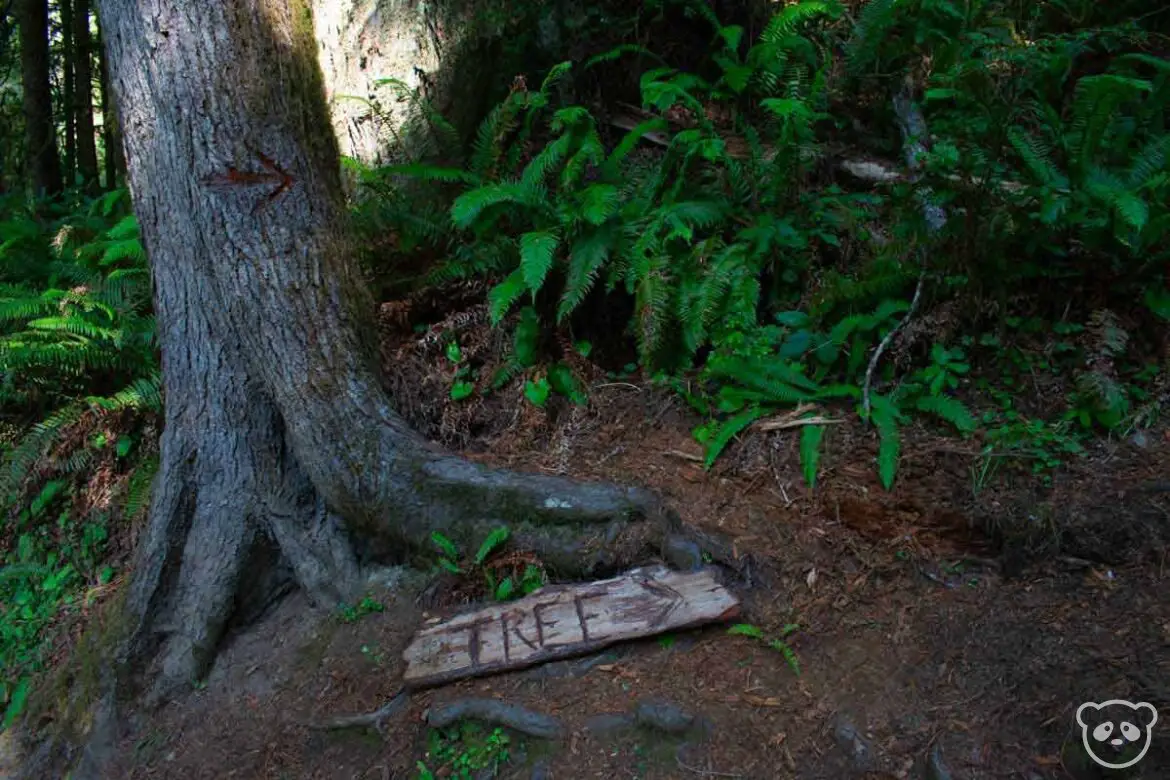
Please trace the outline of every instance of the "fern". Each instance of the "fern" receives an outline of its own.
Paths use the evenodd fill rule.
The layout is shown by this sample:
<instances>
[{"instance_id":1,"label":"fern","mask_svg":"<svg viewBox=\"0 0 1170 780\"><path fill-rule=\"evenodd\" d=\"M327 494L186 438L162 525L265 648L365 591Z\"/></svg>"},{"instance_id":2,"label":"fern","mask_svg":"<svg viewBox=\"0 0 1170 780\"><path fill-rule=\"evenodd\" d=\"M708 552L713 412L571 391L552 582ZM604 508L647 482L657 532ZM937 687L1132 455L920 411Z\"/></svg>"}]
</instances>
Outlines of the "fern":
<instances>
[{"instance_id":1,"label":"fern","mask_svg":"<svg viewBox=\"0 0 1170 780\"><path fill-rule=\"evenodd\" d=\"M605 265L617 233L611 228L603 228L590 231L576 240L572 246L565 288L558 306L557 319L561 322L579 306L596 283L602 268Z\"/></svg>"},{"instance_id":2,"label":"fern","mask_svg":"<svg viewBox=\"0 0 1170 780\"><path fill-rule=\"evenodd\" d=\"M595 55L586 61L583 67L588 69L601 64L613 62L626 55L635 54L648 57L663 63L662 58L658 55L644 46L636 44L622 44L602 53Z\"/></svg>"},{"instance_id":3,"label":"fern","mask_svg":"<svg viewBox=\"0 0 1170 780\"><path fill-rule=\"evenodd\" d=\"M160 460L156 457L151 457L136 468L127 488L124 505L124 516L132 522L142 517L149 508L154 478L158 470Z\"/></svg>"},{"instance_id":4,"label":"fern","mask_svg":"<svg viewBox=\"0 0 1170 780\"><path fill-rule=\"evenodd\" d=\"M863 6L855 24L852 37L846 47L846 58L852 72L857 73L871 66L877 59L880 46L890 30L898 21L897 17L900 9L899 0L869 0Z\"/></svg>"},{"instance_id":5,"label":"fern","mask_svg":"<svg viewBox=\"0 0 1170 780\"><path fill-rule=\"evenodd\" d=\"M520 239L520 267L526 286L534 294L540 290L553 264L560 237L553 231L537 231L524 234Z\"/></svg>"},{"instance_id":6,"label":"fern","mask_svg":"<svg viewBox=\"0 0 1170 780\"><path fill-rule=\"evenodd\" d=\"M765 409L758 407L752 407L730 418L721 424L706 446L705 468L710 469L721 453L734 438L754 422L767 414Z\"/></svg>"},{"instance_id":7,"label":"fern","mask_svg":"<svg viewBox=\"0 0 1170 780\"><path fill-rule=\"evenodd\" d=\"M877 461L879 478L884 488L888 490L892 487L896 475L901 447L899 425L901 416L897 408L890 398L874 394L871 398L872 407L870 418L878 432L879 442Z\"/></svg>"},{"instance_id":8,"label":"fern","mask_svg":"<svg viewBox=\"0 0 1170 780\"><path fill-rule=\"evenodd\" d=\"M810 488L815 487L820 458L820 450L824 432L824 425L803 425L800 441L800 459L805 480Z\"/></svg>"},{"instance_id":9,"label":"fern","mask_svg":"<svg viewBox=\"0 0 1170 780\"><path fill-rule=\"evenodd\" d=\"M501 282L490 290L488 296L490 317L493 325L498 325L507 314L511 307L524 293L528 289L523 270L518 268Z\"/></svg>"},{"instance_id":10,"label":"fern","mask_svg":"<svg viewBox=\"0 0 1170 780\"><path fill-rule=\"evenodd\" d=\"M950 396L934 395L924 395L915 400L915 406L919 411L931 414L954 426L960 433L967 434L974 432L977 426L976 422L972 414L962 402Z\"/></svg>"}]
</instances>

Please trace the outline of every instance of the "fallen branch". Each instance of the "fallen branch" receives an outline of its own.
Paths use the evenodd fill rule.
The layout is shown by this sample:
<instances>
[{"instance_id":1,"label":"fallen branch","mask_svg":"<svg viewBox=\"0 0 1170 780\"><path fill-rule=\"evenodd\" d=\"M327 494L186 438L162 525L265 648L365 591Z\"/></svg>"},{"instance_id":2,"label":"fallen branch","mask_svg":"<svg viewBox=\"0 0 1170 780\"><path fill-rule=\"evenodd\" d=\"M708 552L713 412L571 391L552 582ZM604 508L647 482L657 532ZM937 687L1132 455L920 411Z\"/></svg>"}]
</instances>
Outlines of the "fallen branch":
<instances>
[{"instance_id":1,"label":"fallen branch","mask_svg":"<svg viewBox=\"0 0 1170 780\"><path fill-rule=\"evenodd\" d=\"M861 182L872 184L889 184L914 180L914 176L906 173L890 161L880 159L845 158L834 162L835 167ZM632 113L608 115L605 120L608 124L621 130L631 131L647 119L661 117L626 104L622 105ZM739 159L748 157L746 142L739 136L728 134L723 139L731 142L727 148L729 156ZM673 141L673 136L668 133L651 131L643 134L640 139L667 149ZM957 185L968 185L979 188L986 186L986 180L980 177L965 178L957 174L947 174L943 178ZM1027 184L1006 180L994 183L994 188L1008 194L1018 194L1026 190ZM761 143L762 156L766 160L772 159L776 152L770 144Z\"/></svg>"},{"instance_id":2,"label":"fallen branch","mask_svg":"<svg viewBox=\"0 0 1170 780\"><path fill-rule=\"evenodd\" d=\"M898 332L906 325L913 316L918 306L923 288L926 274L924 266L919 275L915 293L912 299L911 304L904 317L887 333L873 353L868 363L863 386L863 406L865 418L869 419L870 409L870 393L872 377L882 355Z\"/></svg>"},{"instance_id":3,"label":"fallen branch","mask_svg":"<svg viewBox=\"0 0 1170 780\"><path fill-rule=\"evenodd\" d=\"M395 715L405 707L409 700L409 696L404 690L400 690L389 702L373 712L358 715L337 717L323 723L309 725L313 728L320 730L338 730L352 728L372 728L381 733L385 731L385 724L387 720Z\"/></svg>"},{"instance_id":4,"label":"fallen branch","mask_svg":"<svg viewBox=\"0 0 1170 780\"><path fill-rule=\"evenodd\" d=\"M781 430L810 425L817 425L840 424L843 420L827 418L822 416L815 416L813 417L795 419L777 418L771 418L757 422L756 427L762 431L772 431Z\"/></svg>"},{"instance_id":5,"label":"fallen branch","mask_svg":"<svg viewBox=\"0 0 1170 780\"><path fill-rule=\"evenodd\" d=\"M927 152L924 140L929 137L924 117L912 99L912 83L908 77L902 91L894 99L894 109L904 141L904 154L907 168L910 172L912 183L919 181L922 162ZM870 392L873 375L882 355L895 336L912 318L918 307L926 276L926 264L923 258L915 292L910 306L905 315L881 341L869 360L862 391L864 416L868 421L870 414ZM918 193L930 234L937 234L945 225L947 217L944 211L932 198L929 190L923 187Z\"/></svg>"}]
</instances>

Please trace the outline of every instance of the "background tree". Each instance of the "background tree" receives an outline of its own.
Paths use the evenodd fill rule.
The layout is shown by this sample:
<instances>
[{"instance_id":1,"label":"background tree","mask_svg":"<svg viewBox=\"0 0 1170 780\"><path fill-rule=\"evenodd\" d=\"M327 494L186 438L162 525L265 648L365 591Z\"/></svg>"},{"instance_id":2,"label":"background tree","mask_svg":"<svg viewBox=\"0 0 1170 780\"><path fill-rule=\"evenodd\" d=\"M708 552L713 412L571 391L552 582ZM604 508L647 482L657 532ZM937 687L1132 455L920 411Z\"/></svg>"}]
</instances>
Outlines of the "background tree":
<instances>
[{"instance_id":1,"label":"background tree","mask_svg":"<svg viewBox=\"0 0 1170 780\"><path fill-rule=\"evenodd\" d=\"M129 634L122 661L154 658L152 699L203 675L230 620L241 620L291 577L318 603L331 605L358 592L366 562L426 544L433 529L465 544L505 521L517 539L565 574L638 559L662 527L656 522L629 522L633 517L658 517L654 499L636 490L489 470L440 450L406 427L381 388L374 350L373 306L351 254L337 155L323 94L311 13L305 0L205 0L176 13L168 0L100 0L99 11L124 142L135 209L154 272L167 413L150 520L127 598Z\"/></svg>"},{"instance_id":2,"label":"background tree","mask_svg":"<svg viewBox=\"0 0 1170 780\"><path fill-rule=\"evenodd\" d=\"M19 18L24 119L25 123L26 162L32 187L35 193L53 195L62 190L62 176L54 126L50 80L50 66L48 12L47 0L17 0L17 11Z\"/></svg>"},{"instance_id":3,"label":"background tree","mask_svg":"<svg viewBox=\"0 0 1170 780\"><path fill-rule=\"evenodd\" d=\"M57 8L60 22L61 42L61 65L62 87L61 99L63 126L63 151L62 164L64 181L72 185L76 177L76 125L74 68L75 54L73 46L73 17L72 0L58 0Z\"/></svg>"},{"instance_id":4,"label":"background tree","mask_svg":"<svg viewBox=\"0 0 1170 780\"><path fill-rule=\"evenodd\" d=\"M122 152L122 144L117 125L116 113L110 88L106 55L99 38L98 48L100 97L101 101L103 150L104 186L109 189L115 187L123 176L125 171L125 164Z\"/></svg>"},{"instance_id":5,"label":"background tree","mask_svg":"<svg viewBox=\"0 0 1170 780\"><path fill-rule=\"evenodd\" d=\"M91 30L89 0L72 0L72 43L73 51L74 91L71 97L71 105L76 131L77 171L87 191L94 192L99 182L93 111L93 82Z\"/></svg>"}]
</instances>

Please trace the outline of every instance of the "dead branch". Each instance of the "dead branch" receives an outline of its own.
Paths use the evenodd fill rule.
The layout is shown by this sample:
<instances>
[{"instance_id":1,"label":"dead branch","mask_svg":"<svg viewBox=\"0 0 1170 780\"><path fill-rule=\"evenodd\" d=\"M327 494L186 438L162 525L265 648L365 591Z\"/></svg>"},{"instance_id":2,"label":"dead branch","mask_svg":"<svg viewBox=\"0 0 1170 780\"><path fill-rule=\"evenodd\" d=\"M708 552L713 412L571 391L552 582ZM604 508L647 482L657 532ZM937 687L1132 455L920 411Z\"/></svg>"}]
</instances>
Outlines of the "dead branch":
<instances>
[{"instance_id":1,"label":"dead branch","mask_svg":"<svg viewBox=\"0 0 1170 780\"><path fill-rule=\"evenodd\" d=\"M870 407L870 392L873 374L882 355L897 334L912 318L919 304L925 280L926 274L924 265L919 275L915 292L911 304L904 317L885 336L874 351L868 363L863 386L863 407L866 419L869 419Z\"/></svg>"},{"instance_id":2,"label":"dead branch","mask_svg":"<svg viewBox=\"0 0 1170 780\"><path fill-rule=\"evenodd\" d=\"M929 136L924 117L913 100L913 82L908 78L902 90L894 99L894 109L903 138L906 167L910 174L910 182L919 182L922 163L927 151L925 141ZM923 256L915 293L906 314L881 341L869 360L863 386L863 407L865 418L870 419L870 392L873 374L882 355L895 336L912 318L918 306L926 277L926 264ZM918 193L930 234L937 234L944 226L947 218L945 212L932 198L929 189L923 187Z\"/></svg>"},{"instance_id":3,"label":"dead branch","mask_svg":"<svg viewBox=\"0 0 1170 780\"><path fill-rule=\"evenodd\" d=\"M775 431L810 425L820 425L841 424L843 420L827 418L822 416L815 416L806 418L794 419L772 418L760 421L755 426L762 431Z\"/></svg>"}]
</instances>

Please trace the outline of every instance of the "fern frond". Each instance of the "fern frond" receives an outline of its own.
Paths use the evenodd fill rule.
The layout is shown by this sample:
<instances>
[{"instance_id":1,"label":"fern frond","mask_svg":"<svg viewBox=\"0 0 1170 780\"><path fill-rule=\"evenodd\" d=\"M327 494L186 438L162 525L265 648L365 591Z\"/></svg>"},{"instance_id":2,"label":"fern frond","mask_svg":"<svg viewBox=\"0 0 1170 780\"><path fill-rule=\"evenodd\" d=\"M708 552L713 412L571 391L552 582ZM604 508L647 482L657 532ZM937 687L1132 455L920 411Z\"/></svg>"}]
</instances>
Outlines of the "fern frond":
<instances>
[{"instance_id":1,"label":"fern frond","mask_svg":"<svg viewBox=\"0 0 1170 780\"><path fill-rule=\"evenodd\" d=\"M539 291L552 267L561 237L554 231L533 231L520 236L520 268L526 285L533 294Z\"/></svg>"},{"instance_id":2,"label":"fern frond","mask_svg":"<svg viewBox=\"0 0 1170 780\"><path fill-rule=\"evenodd\" d=\"M899 11L906 3L899 4L901 0L870 0L862 8L855 24L852 37L846 45L846 59L851 71L856 74L875 63L882 40L887 37L889 31L897 24Z\"/></svg>"},{"instance_id":3,"label":"fern frond","mask_svg":"<svg viewBox=\"0 0 1170 780\"><path fill-rule=\"evenodd\" d=\"M819 466L821 445L826 427L822 425L805 425L802 429L800 441L800 459L803 473L806 482L810 488L815 487Z\"/></svg>"},{"instance_id":4,"label":"fern frond","mask_svg":"<svg viewBox=\"0 0 1170 780\"><path fill-rule=\"evenodd\" d=\"M601 64L615 61L628 54L636 54L649 57L661 63L665 64L663 59L657 54L644 46L637 44L622 44L605 52L595 55L586 61L583 67L587 69Z\"/></svg>"},{"instance_id":5,"label":"fern frond","mask_svg":"<svg viewBox=\"0 0 1170 780\"><path fill-rule=\"evenodd\" d=\"M568 271L564 290L558 308L557 319L561 322L578 307L593 287L608 258L616 232L611 228L602 228L587 233L577 239L572 246Z\"/></svg>"},{"instance_id":6,"label":"fern frond","mask_svg":"<svg viewBox=\"0 0 1170 780\"><path fill-rule=\"evenodd\" d=\"M706 445L705 467L709 470L731 440L753 423L767 414L767 410L759 407L752 407L724 421Z\"/></svg>"},{"instance_id":7,"label":"fern frond","mask_svg":"<svg viewBox=\"0 0 1170 780\"><path fill-rule=\"evenodd\" d=\"M518 268L500 283L493 287L488 296L490 315L493 326L497 326L507 314L511 307L522 295L528 289L522 269Z\"/></svg>"},{"instance_id":8,"label":"fern frond","mask_svg":"<svg viewBox=\"0 0 1170 780\"><path fill-rule=\"evenodd\" d=\"M502 183L486 185L465 193L457 198L451 208L451 217L456 226L462 228L470 227L486 209L499 204L511 202L521 204L531 203L535 199L539 199L539 194L534 193L533 189L519 182L506 182Z\"/></svg>"},{"instance_id":9,"label":"fern frond","mask_svg":"<svg viewBox=\"0 0 1170 780\"><path fill-rule=\"evenodd\" d=\"M133 521L142 517L149 508L154 478L159 468L159 460L156 456L148 459L140 464L135 470L128 484L124 505L123 516L128 520Z\"/></svg>"},{"instance_id":10,"label":"fern frond","mask_svg":"<svg viewBox=\"0 0 1170 780\"><path fill-rule=\"evenodd\" d=\"M941 395L937 396L922 396L917 399L915 405L919 411L931 414L954 426L959 432L966 434L974 432L977 426L974 417L964 404L956 398Z\"/></svg>"},{"instance_id":11,"label":"fern frond","mask_svg":"<svg viewBox=\"0 0 1170 780\"><path fill-rule=\"evenodd\" d=\"M1041 141L1019 128L1013 127L1008 130L1008 139L1012 146L1023 161L1037 182L1042 185L1067 186L1067 181L1053 161L1051 149Z\"/></svg>"},{"instance_id":12,"label":"fern frond","mask_svg":"<svg viewBox=\"0 0 1170 780\"><path fill-rule=\"evenodd\" d=\"M821 0L803 0L785 6L783 10L773 16L762 32L760 38L767 43L776 43L789 36L793 35L802 24L822 16L835 17L840 11L840 5L836 2Z\"/></svg>"}]
</instances>

